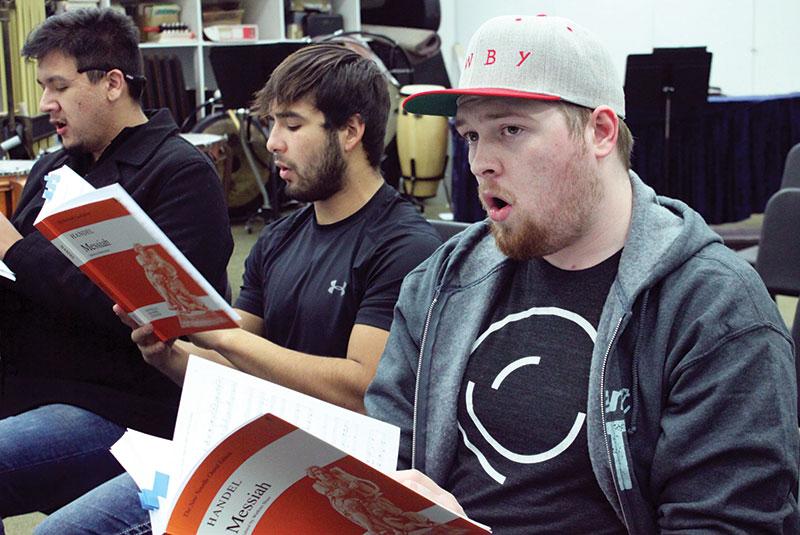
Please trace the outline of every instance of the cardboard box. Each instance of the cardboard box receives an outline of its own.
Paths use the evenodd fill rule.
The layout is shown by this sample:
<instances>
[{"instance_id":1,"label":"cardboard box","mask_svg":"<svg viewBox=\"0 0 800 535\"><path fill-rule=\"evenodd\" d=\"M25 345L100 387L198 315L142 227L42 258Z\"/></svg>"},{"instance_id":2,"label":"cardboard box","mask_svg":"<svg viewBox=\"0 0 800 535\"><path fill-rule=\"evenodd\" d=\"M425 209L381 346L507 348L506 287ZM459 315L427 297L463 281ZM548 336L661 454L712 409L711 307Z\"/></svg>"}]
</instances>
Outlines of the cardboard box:
<instances>
[{"instance_id":1,"label":"cardboard box","mask_svg":"<svg viewBox=\"0 0 800 535\"><path fill-rule=\"evenodd\" d=\"M98 8L98 0L60 0L56 2L55 14L59 14L80 9L89 8Z\"/></svg>"},{"instance_id":2,"label":"cardboard box","mask_svg":"<svg viewBox=\"0 0 800 535\"><path fill-rule=\"evenodd\" d=\"M181 6L174 3L143 3L137 5L136 20L138 26L143 40L148 41L157 40L156 33L148 30L163 24L172 24L180 22Z\"/></svg>"},{"instance_id":3,"label":"cardboard box","mask_svg":"<svg viewBox=\"0 0 800 535\"><path fill-rule=\"evenodd\" d=\"M238 25L242 24L244 11L243 9L229 10L214 10L211 9L202 11L202 19L204 27L219 25Z\"/></svg>"},{"instance_id":4,"label":"cardboard box","mask_svg":"<svg viewBox=\"0 0 800 535\"><path fill-rule=\"evenodd\" d=\"M243 24L239 25L217 25L204 28L203 33L206 38L211 41L221 42L238 41L254 41L258 40L258 26L253 24Z\"/></svg>"}]
</instances>

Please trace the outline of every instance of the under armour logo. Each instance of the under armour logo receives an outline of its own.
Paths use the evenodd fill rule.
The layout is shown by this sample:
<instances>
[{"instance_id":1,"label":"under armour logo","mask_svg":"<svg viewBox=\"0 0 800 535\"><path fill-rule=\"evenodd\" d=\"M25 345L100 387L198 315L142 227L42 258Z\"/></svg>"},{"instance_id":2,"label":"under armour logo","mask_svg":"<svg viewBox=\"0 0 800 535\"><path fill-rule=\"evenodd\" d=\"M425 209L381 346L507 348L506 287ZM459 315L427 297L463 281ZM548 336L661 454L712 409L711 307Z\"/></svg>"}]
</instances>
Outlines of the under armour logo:
<instances>
[{"instance_id":1,"label":"under armour logo","mask_svg":"<svg viewBox=\"0 0 800 535\"><path fill-rule=\"evenodd\" d=\"M330 286L327 292L333 295L334 291L339 291L341 296L344 296L345 292L345 289L347 285L347 282L345 282L340 286L337 285L337 280L332 280L330 284Z\"/></svg>"}]
</instances>

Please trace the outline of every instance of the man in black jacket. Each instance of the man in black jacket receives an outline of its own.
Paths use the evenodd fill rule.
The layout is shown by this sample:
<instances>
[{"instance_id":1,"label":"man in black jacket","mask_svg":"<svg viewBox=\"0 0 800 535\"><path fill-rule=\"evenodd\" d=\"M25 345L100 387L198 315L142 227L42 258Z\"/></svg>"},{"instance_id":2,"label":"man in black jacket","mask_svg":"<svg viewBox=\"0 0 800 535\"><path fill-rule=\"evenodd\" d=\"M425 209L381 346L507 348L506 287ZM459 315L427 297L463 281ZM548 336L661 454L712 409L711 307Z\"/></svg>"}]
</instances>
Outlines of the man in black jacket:
<instances>
[{"instance_id":1,"label":"man in black jacket","mask_svg":"<svg viewBox=\"0 0 800 535\"><path fill-rule=\"evenodd\" d=\"M233 246L221 185L212 164L178 134L176 124L165 109L146 115L139 102L144 82L137 30L128 17L110 10L82 10L49 18L29 36L21 54L37 61L37 80L44 90L39 109L48 114L65 148L42 158L33 168L18 207L11 221L0 215L0 258L16 273L17 281L0 280L0 359L2 375L0 418L0 517L35 511L52 512L123 471L107 450L128 427L166 437L171 436L180 388L143 361L127 330L112 313L112 302L32 225L43 204L44 176L66 163L96 188L119 182L214 287L222 293L226 284L226 267Z\"/></svg>"}]
</instances>

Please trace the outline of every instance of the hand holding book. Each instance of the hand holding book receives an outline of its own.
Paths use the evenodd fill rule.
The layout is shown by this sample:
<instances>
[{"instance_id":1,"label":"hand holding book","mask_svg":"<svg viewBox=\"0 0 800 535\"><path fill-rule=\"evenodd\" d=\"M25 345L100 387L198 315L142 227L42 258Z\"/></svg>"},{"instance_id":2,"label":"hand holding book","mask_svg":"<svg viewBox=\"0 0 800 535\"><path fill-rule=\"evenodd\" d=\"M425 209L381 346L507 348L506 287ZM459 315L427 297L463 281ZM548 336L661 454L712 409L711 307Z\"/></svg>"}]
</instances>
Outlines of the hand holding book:
<instances>
[{"instance_id":1,"label":"hand holding book","mask_svg":"<svg viewBox=\"0 0 800 535\"><path fill-rule=\"evenodd\" d=\"M144 360L179 385L183 383L190 354L195 353L200 354L203 358L230 366L229 362L215 351L202 352L204 345L202 341L231 329L207 331L188 334L187 337L194 347L176 339L162 340L155 334L153 324L147 323L141 326L127 314L120 305L115 304L113 310L123 323L132 329L131 338L140 351Z\"/></svg>"},{"instance_id":2,"label":"hand holding book","mask_svg":"<svg viewBox=\"0 0 800 535\"><path fill-rule=\"evenodd\" d=\"M412 469L398 471L388 474L395 480L401 483L410 489L439 505L462 516L466 517L466 514L457 499L449 492L437 485L434 481L418 470Z\"/></svg>"},{"instance_id":3,"label":"hand holding book","mask_svg":"<svg viewBox=\"0 0 800 535\"><path fill-rule=\"evenodd\" d=\"M176 339L164 340L160 340L155 334L152 324L140 325L128 315L120 304L114 304L113 309L114 313L119 317L122 322L132 329L131 338L133 342L137 345L145 361L152 366L160 370L168 376L172 376L166 369L170 367L172 358L172 348Z\"/></svg>"}]
</instances>

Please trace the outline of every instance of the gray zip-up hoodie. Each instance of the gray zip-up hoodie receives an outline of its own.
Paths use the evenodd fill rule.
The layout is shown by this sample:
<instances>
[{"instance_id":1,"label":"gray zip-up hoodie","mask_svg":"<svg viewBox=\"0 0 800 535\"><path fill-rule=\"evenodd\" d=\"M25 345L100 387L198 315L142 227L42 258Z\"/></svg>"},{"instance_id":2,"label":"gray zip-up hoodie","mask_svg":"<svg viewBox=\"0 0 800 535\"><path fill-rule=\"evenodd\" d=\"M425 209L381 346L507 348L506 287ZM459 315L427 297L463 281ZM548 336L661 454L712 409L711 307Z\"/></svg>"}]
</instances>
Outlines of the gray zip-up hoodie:
<instances>
[{"instance_id":1,"label":"gray zip-up hoodie","mask_svg":"<svg viewBox=\"0 0 800 535\"><path fill-rule=\"evenodd\" d=\"M800 439L797 424L797 390L792 343L776 308L756 272L725 247L697 213L679 201L658 196L631 172L634 196L631 226L614 281L601 314L590 370L587 415L587 434L591 463L600 487L630 533L680 532L771 533L800 533L797 498ZM368 414L401 427L400 469L415 467L444 487L457 451L457 397L472 344L485 326L495 294L509 281L511 262L498 251L486 223L481 221L446 243L404 280L387 345L365 399Z\"/></svg>"}]
</instances>

